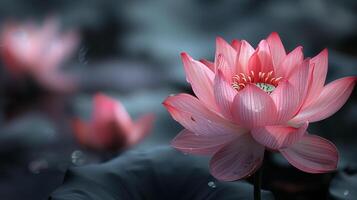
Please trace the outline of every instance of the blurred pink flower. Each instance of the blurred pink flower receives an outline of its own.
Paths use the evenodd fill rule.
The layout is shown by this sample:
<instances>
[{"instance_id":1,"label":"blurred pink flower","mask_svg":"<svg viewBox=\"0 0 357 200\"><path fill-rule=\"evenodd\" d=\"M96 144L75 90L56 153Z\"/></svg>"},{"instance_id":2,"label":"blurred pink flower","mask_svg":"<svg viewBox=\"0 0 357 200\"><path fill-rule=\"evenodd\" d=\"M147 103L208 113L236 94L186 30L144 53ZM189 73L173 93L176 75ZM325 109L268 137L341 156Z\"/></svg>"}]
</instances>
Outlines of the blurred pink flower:
<instances>
[{"instance_id":1,"label":"blurred pink flower","mask_svg":"<svg viewBox=\"0 0 357 200\"><path fill-rule=\"evenodd\" d=\"M186 53L181 54L187 78L197 98L187 94L180 94L168 97L163 103L174 119L184 126L184 130L173 140L172 145L179 150L188 153L213 156L210 162L211 173L220 180L231 181L249 176L261 166L265 149L281 152L284 157L294 166L303 171L311 173L321 173L335 170L338 162L338 152L335 146L329 141L318 136L307 133L308 123L323 120L338 111L347 100L356 82L356 77L345 77L324 85L327 72L328 55L326 49L313 58L304 59L301 45L287 54L277 33L272 33L266 40L262 40L255 50L247 41L234 40L231 45L221 38L217 38L215 59L214 63L205 60L197 61L193 59Z\"/></svg>"},{"instance_id":2,"label":"blurred pink flower","mask_svg":"<svg viewBox=\"0 0 357 200\"><path fill-rule=\"evenodd\" d=\"M80 119L75 119L73 125L74 132L80 144L90 149L101 151L115 151L132 146L142 140L150 131L152 127L154 118L153 114L144 115L134 122L120 102L102 94L96 94L94 100L92 118L90 122L84 122Z\"/></svg>"},{"instance_id":3,"label":"blurred pink flower","mask_svg":"<svg viewBox=\"0 0 357 200\"><path fill-rule=\"evenodd\" d=\"M31 76L42 85L41 86L54 91L64 91L73 90L75 86L75 79L69 75L65 74L59 70L65 60L71 55L77 46L78 42L78 37L76 33L72 31L69 31L65 33L60 33L59 29L60 29L58 21L54 18L50 18L45 21L43 25L39 26L33 23L17 24L19 23L8 23L3 26L1 36L1 55L9 72L16 78L20 78L26 76Z\"/></svg>"}]
</instances>

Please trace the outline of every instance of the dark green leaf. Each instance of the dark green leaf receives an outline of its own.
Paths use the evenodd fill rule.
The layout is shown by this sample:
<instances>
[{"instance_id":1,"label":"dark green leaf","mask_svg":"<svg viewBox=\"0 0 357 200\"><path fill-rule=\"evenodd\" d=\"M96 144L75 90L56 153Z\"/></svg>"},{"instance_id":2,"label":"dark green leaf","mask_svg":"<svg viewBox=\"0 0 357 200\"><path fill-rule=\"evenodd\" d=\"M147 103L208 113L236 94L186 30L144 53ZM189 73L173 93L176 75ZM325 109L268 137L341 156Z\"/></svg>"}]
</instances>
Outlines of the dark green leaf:
<instances>
[{"instance_id":1,"label":"dark green leaf","mask_svg":"<svg viewBox=\"0 0 357 200\"><path fill-rule=\"evenodd\" d=\"M208 200L225 199L223 200L253 199L253 186L243 181L231 182L220 182L214 179L208 172L206 160L201 158L182 154L178 152L170 147L165 146L143 151L130 151L111 161L104 164L73 168L66 173L64 184L53 193L50 199L56 200L129 200L153 199L155 200L173 200L177 199L184 200L188 199L197 200ZM263 191L263 199L274 199L271 192Z\"/></svg>"},{"instance_id":2,"label":"dark green leaf","mask_svg":"<svg viewBox=\"0 0 357 200\"><path fill-rule=\"evenodd\" d=\"M350 200L357 199L357 174L355 174L351 175L344 172L339 172L336 176L332 181L330 185L329 193L330 199L335 200Z\"/></svg>"}]
</instances>

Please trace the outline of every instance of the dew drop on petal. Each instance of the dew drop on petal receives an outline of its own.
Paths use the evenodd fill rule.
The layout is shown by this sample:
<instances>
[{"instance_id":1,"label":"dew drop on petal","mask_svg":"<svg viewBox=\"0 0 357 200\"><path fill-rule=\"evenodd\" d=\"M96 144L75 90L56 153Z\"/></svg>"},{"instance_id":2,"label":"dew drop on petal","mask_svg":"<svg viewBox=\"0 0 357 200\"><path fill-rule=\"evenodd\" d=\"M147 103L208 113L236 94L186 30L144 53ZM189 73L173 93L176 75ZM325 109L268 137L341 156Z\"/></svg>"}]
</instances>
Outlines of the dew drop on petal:
<instances>
[{"instance_id":1,"label":"dew drop on petal","mask_svg":"<svg viewBox=\"0 0 357 200\"><path fill-rule=\"evenodd\" d=\"M209 181L207 185L212 188L216 188L216 185L214 181Z\"/></svg>"},{"instance_id":2,"label":"dew drop on petal","mask_svg":"<svg viewBox=\"0 0 357 200\"><path fill-rule=\"evenodd\" d=\"M32 172L34 174L38 174L43 170L48 168L48 164L47 160L43 159L37 159L39 160L35 160L30 162L28 167L30 172Z\"/></svg>"},{"instance_id":3,"label":"dew drop on petal","mask_svg":"<svg viewBox=\"0 0 357 200\"><path fill-rule=\"evenodd\" d=\"M347 190L346 189L343 193L344 197L345 196L349 195L349 191Z\"/></svg>"},{"instance_id":4,"label":"dew drop on petal","mask_svg":"<svg viewBox=\"0 0 357 200\"><path fill-rule=\"evenodd\" d=\"M84 164L85 162L85 156L83 152L79 150L75 150L71 155L71 160L74 165L80 166Z\"/></svg>"}]
</instances>

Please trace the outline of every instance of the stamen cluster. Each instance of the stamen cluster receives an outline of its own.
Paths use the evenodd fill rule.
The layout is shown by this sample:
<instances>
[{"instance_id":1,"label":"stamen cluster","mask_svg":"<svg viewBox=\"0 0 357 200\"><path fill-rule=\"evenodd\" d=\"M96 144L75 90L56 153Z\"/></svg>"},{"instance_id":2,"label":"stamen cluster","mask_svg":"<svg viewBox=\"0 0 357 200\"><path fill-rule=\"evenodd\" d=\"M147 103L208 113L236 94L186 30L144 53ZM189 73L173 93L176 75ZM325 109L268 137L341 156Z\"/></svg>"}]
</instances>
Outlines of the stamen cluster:
<instances>
[{"instance_id":1,"label":"stamen cluster","mask_svg":"<svg viewBox=\"0 0 357 200\"><path fill-rule=\"evenodd\" d=\"M240 73L232 77L232 87L237 90L240 90L244 88L247 84L252 83L256 85L260 88L267 92L272 92L277 86L282 77L275 78L273 75L274 71L271 71L267 73L263 72L255 73L251 70L249 74Z\"/></svg>"}]
</instances>

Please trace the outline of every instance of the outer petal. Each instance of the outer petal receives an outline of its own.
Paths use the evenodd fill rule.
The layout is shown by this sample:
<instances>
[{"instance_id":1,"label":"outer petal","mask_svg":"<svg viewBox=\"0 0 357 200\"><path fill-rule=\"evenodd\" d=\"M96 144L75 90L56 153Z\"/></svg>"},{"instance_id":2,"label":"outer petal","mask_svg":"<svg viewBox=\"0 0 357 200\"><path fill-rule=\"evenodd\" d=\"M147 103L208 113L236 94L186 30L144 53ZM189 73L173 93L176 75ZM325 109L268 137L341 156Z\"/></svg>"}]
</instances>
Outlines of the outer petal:
<instances>
[{"instance_id":1,"label":"outer petal","mask_svg":"<svg viewBox=\"0 0 357 200\"><path fill-rule=\"evenodd\" d=\"M269 95L259 88L253 84L249 84L242 90L238 92L233 101L232 109L232 113L233 117L237 123L243 126L251 128L253 127L260 126L270 125L275 122L277 114L276 108L274 103L272 99Z\"/></svg>"},{"instance_id":2,"label":"outer petal","mask_svg":"<svg viewBox=\"0 0 357 200\"><path fill-rule=\"evenodd\" d=\"M346 77L334 81L325 86L322 91L320 95L308 106L302 109L291 121L294 123L298 123L302 121L306 121L313 122L322 120L332 115L340 109L345 103L352 92L353 89L356 82L356 77Z\"/></svg>"},{"instance_id":3,"label":"outer petal","mask_svg":"<svg viewBox=\"0 0 357 200\"><path fill-rule=\"evenodd\" d=\"M210 70L204 65L201 62L193 60L188 54L184 53L181 54L184 66L186 73L187 80L191 85L194 92L198 98L202 100L208 108L213 109L211 110L216 110L215 99L214 100L213 87L214 73Z\"/></svg>"},{"instance_id":4,"label":"outer petal","mask_svg":"<svg viewBox=\"0 0 357 200\"><path fill-rule=\"evenodd\" d=\"M234 97L237 93L237 91L232 88L230 84L226 82L221 71L219 69L218 71L215 78L214 85L214 92L216 100L217 105L219 109L226 118L231 119L232 119L231 110L231 108Z\"/></svg>"},{"instance_id":5,"label":"outer petal","mask_svg":"<svg viewBox=\"0 0 357 200\"><path fill-rule=\"evenodd\" d=\"M303 61L303 56L302 47L300 46L296 48L285 57L280 64L278 68L276 68L276 75L279 77L288 77L294 69L300 66Z\"/></svg>"},{"instance_id":6,"label":"outer petal","mask_svg":"<svg viewBox=\"0 0 357 200\"><path fill-rule=\"evenodd\" d=\"M308 126L308 123L306 123L301 126L302 127L296 128L285 126L268 126L251 129L253 130L251 132L254 139L261 144L270 149L275 149L273 150L289 147L289 146L294 144L302 138Z\"/></svg>"},{"instance_id":7,"label":"outer petal","mask_svg":"<svg viewBox=\"0 0 357 200\"><path fill-rule=\"evenodd\" d=\"M239 136L231 134L221 135L202 135L196 134L186 129L184 129L173 139L172 144L173 147L185 153L195 154L202 155L211 155L217 151L224 146L224 145L238 137Z\"/></svg>"},{"instance_id":8,"label":"outer petal","mask_svg":"<svg viewBox=\"0 0 357 200\"><path fill-rule=\"evenodd\" d=\"M71 56L78 45L79 41L79 37L77 33L75 32L67 32L69 33L64 33L58 38L54 38L50 41L46 41L44 42L48 42L43 48L42 50L47 52L41 52L45 55L41 55L47 58L46 59L42 61L43 62L38 64L50 71L49 67L55 69L61 67L61 64ZM52 36L54 37L55 35Z\"/></svg>"},{"instance_id":9,"label":"outer petal","mask_svg":"<svg viewBox=\"0 0 357 200\"><path fill-rule=\"evenodd\" d=\"M201 102L197 99L192 96L185 94L180 94L180 95L168 97L163 103L170 113L172 117L188 130L197 134L206 135L219 135L232 134L239 135L246 132L246 130L220 117L203 106Z\"/></svg>"},{"instance_id":10,"label":"outer petal","mask_svg":"<svg viewBox=\"0 0 357 200\"><path fill-rule=\"evenodd\" d=\"M267 42L269 46L272 57L274 67L278 67L281 61L285 58L286 54L284 47L279 36L276 32L272 32L267 39Z\"/></svg>"},{"instance_id":11,"label":"outer petal","mask_svg":"<svg viewBox=\"0 0 357 200\"><path fill-rule=\"evenodd\" d=\"M250 58L253 54L255 50L254 49L247 41L243 40L242 39L241 44L240 51L238 57L237 55L236 66L236 74L241 73L247 73L248 71L248 63Z\"/></svg>"},{"instance_id":12,"label":"outer petal","mask_svg":"<svg viewBox=\"0 0 357 200\"><path fill-rule=\"evenodd\" d=\"M264 155L264 147L254 141L250 134L245 134L229 143L221 149L216 153L215 153L210 162L210 168L211 174L215 177L220 180L227 181L233 181L247 177L254 173L261 165Z\"/></svg>"},{"instance_id":13,"label":"outer petal","mask_svg":"<svg viewBox=\"0 0 357 200\"><path fill-rule=\"evenodd\" d=\"M285 158L295 167L303 171L310 173L323 173L332 171L337 168L338 158L338 153L337 149L334 144L327 140L318 136L314 135L305 135L299 142L289 148L281 150L280 151Z\"/></svg>"},{"instance_id":14,"label":"outer petal","mask_svg":"<svg viewBox=\"0 0 357 200\"><path fill-rule=\"evenodd\" d=\"M325 49L316 56L310 60L310 70L312 70L312 78L310 82L310 87L309 92L304 104L305 105L307 106L316 96L316 94L320 94L321 90L322 90L325 83L328 67L328 53L327 49Z\"/></svg>"},{"instance_id":15,"label":"outer petal","mask_svg":"<svg viewBox=\"0 0 357 200\"><path fill-rule=\"evenodd\" d=\"M227 63L229 67L233 68L233 66L234 66L237 54L237 51L229 44L223 39L221 37L217 37L216 40L216 54L215 56L216 60L215 61L216 63L219 55L223 55L223 56Z\"/></svg>"},{"instance_id":16,"label":"outer petal","mask_svg":"<svg viewBox=\"0 0 357 200\"><path fill-rule=\"evenodd\" d=\"M298 93L298 90L291 84L287 81L281 81L276 89L272 92L271 97L273 100L277 109L277 121L281 122L285 122L289 120L293 117L297 110L299 105L299 99L295 97Z\"/></svg>"},{"instance_id":17,"label":"outer petal","mask_svg":"<svg viewBox=\"0 0 357 200\"><path fill-rule=\"evenodd\" d=\"M151 130L154 122L155 116L152 114L148 114L139 118L135 123L131 131L129 133L128 131L127 140L127 145L133 145L137 143L143 139Z\"/></svg>"},{"instance_id":18,"label":"outer petal","mask_svg":"<svg viewBox=\"0 0 357 200\"><path fill-rule=\"evenodd\" d=\"M123 131L123 133L127 133L130 132L134 125L134 124L129 114L126 110L125 108L120 101L116 101L115 113L115 117L116 121L119 126L119 129Z\"/></svg>"}]
</instances>

